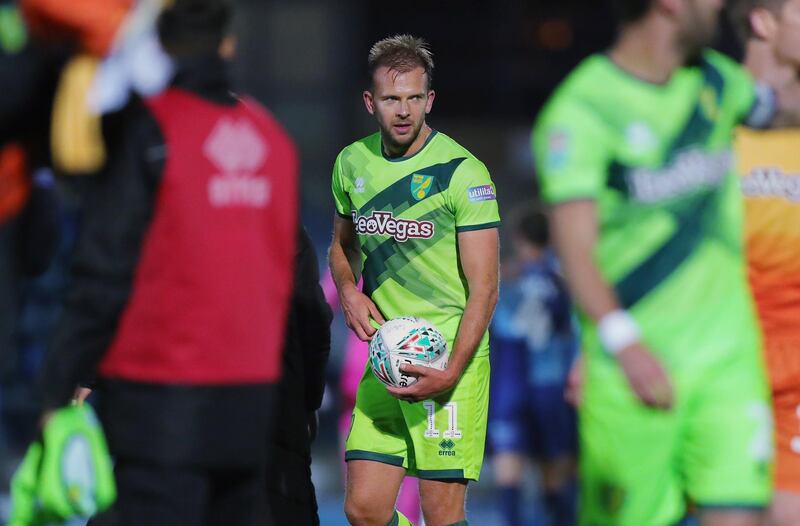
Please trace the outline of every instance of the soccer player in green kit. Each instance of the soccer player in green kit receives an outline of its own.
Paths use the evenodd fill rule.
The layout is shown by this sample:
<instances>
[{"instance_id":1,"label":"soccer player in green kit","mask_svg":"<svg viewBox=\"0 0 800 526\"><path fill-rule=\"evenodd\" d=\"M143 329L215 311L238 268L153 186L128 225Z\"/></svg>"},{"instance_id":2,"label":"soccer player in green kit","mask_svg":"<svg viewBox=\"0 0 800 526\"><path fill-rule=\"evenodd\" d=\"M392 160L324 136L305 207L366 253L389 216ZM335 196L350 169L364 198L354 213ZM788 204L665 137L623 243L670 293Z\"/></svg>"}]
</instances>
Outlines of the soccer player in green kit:
<instances>
[{"instance_id":1,"label":"soccer player in green kit","mask_svg":"<svg viewBox=\"0 0 800 526\"><path fill-rule=\"evenodd\" d=\"M550 204L554 239L569 286L581 311L585 362L583 396L580 412L582 500L582 525L665 526L677 523L685 512L686 498L697 504L702 526L757 526L770 499L771 422L764 372L742 253L742 216L731 150L732 131L740 122L757 128L797 118L779 108L780 96L766 86L756 86L743 69L728 58L705 49L715 32L723 0L615 0L621 23L620 35L608 53L588 57L562 84L541 113L533 138L543 199Z\"/></svg>"},{"instance_id":2,"label":"soccer player in green kit","mask_svg":"<svg viewBox=\"0 0 800 526\"><path fill-rule=\"evenodd\" d=\"M369 54L370 87L362 94L367 109L376 119L381 130L348 146L337 156L331 182L337 213L329 256L346 322L362 340L370 340L377 324L399 316L421 316L435 325L448 340L449 362L446 371L408 366L405 371L419 378L411 387L385 388L367 368L358 389L351 430L346 444L347 480L345 511L350 523L359 526L406 525L408 520L393 509L398 490L406 473L420 478L421 507L427 526L466 525L464 506L467 482L478 478L482 463L487 421L489 372L487 328L496 302L498 282L498 211L494 186L485 165L449 137L428 127L425 120L435 98L431 86L433 63L430 52L423 40L403 34L376 42ZM357 289L358 276L363 273L364 293Z\"/></svg>"}]
</instances>

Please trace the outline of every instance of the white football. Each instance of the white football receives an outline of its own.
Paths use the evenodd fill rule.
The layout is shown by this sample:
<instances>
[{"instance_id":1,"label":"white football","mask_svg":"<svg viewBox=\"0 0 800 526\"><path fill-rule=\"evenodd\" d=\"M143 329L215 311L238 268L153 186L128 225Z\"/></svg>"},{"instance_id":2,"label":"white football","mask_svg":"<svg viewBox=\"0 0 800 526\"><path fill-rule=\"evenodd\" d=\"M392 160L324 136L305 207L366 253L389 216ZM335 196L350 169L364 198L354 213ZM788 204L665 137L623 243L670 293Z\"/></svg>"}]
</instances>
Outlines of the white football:
<instances>
[{"instance_id":1,"label":"white football","mask_svg":"<svg viewBox=\"0 0 800 526\"><path fill-rule=\"evenodd\" d=\"M388 321L374 334L369 346L369 357L372 370L376 377L383 383L390 386L401 387L409 386L417 381L416 377L404 373L399 369L402 363L435 368L443 371L447 366L448 356L446 340L434 325L424 319L416 317L400 317Z\"/></svg>"}]
</instances>

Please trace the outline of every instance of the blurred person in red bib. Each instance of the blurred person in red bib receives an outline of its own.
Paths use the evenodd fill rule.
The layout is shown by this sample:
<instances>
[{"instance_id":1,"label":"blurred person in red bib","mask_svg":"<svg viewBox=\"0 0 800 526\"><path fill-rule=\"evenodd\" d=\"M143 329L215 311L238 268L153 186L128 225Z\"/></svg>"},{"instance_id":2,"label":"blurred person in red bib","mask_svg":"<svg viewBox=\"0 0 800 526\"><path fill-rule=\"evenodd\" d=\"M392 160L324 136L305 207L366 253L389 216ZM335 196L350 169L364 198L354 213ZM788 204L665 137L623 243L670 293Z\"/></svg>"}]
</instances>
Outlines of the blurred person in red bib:
<instances>
[{"instance_id":1,"label":"blurred person in red bib","mask_svg":"<svg viewBox=\"0 0 800 526\"><path fill-rule=\"evenodd\" d=\"M220 52L229 13L224 3L198 0L178 0L161 14L158 25L161 42L176 64L176 74L168 90L144 100L134 98L122 111L105 117L103 129L107 153L106 167L91 181L87 194L82 230L73 261L71 286L43 379L45 410L61 407L69 401L77 384L95 371L99 413L114 459L119 498L112 509L94 522L105 525L235 525L265 524L264 475L291 292L297 228L297 157L293 142L272 115L253 100L232 96Z\"/></svg>"}]
</instances>

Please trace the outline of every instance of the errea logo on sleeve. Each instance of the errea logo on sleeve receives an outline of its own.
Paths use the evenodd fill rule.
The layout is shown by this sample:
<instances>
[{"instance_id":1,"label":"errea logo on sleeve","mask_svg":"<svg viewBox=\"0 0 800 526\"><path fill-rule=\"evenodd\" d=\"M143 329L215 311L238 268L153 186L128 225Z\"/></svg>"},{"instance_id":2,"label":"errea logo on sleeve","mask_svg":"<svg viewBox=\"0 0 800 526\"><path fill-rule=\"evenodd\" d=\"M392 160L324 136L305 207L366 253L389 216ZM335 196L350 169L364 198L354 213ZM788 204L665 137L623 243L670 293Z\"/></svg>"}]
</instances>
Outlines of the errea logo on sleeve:
<instances>
[{"instance_id":1,"label":"errea logo on sleeve","mask_svg":"<svg viewBox=\"0 0 800 526\"><path fill-rule=\"evenodd\" d=\"M354 182L354 186L353 191L356 193L364 193L365 189L365 181L363 177L357 177Z\"/></svg>"},{"instance_id":2,"label":"errea logo on sleeve","mask_svg":"<svg viewBox=\"0 0 800 526\"><path fill-rule=\"evenodd\" d=\"M492 200L496 199L495 191L492 185L487 184L487 185L476 186L468 188L467 192L468 198L470 202L476 202Z\"/></svg>"}]
</instances>

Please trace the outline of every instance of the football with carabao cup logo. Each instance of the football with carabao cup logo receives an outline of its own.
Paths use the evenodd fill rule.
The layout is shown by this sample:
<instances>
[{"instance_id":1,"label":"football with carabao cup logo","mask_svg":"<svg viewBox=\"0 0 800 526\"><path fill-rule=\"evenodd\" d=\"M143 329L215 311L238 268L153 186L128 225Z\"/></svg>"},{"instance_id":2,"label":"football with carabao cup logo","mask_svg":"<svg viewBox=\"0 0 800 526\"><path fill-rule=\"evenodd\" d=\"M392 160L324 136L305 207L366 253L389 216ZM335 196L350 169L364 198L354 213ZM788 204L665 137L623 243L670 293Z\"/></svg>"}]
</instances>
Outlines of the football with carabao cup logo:
<instances>
[{"instance_id":1,"label":"football with carabao cup logo","mask_svg":"<svg viewBox=\"0 0 800 526\"><path fill-rule=\"evenodd\" d=\"M406 387L414 384L418 380L415 376L404 373L399 369L402 363L444 370L447 366L448 356L446 340L434 325L422 318L408 316L395 318L383 324L370 341L369 350L370 365L375 376L385 385L397 387Z\"/></svg>"}]
</instances>

